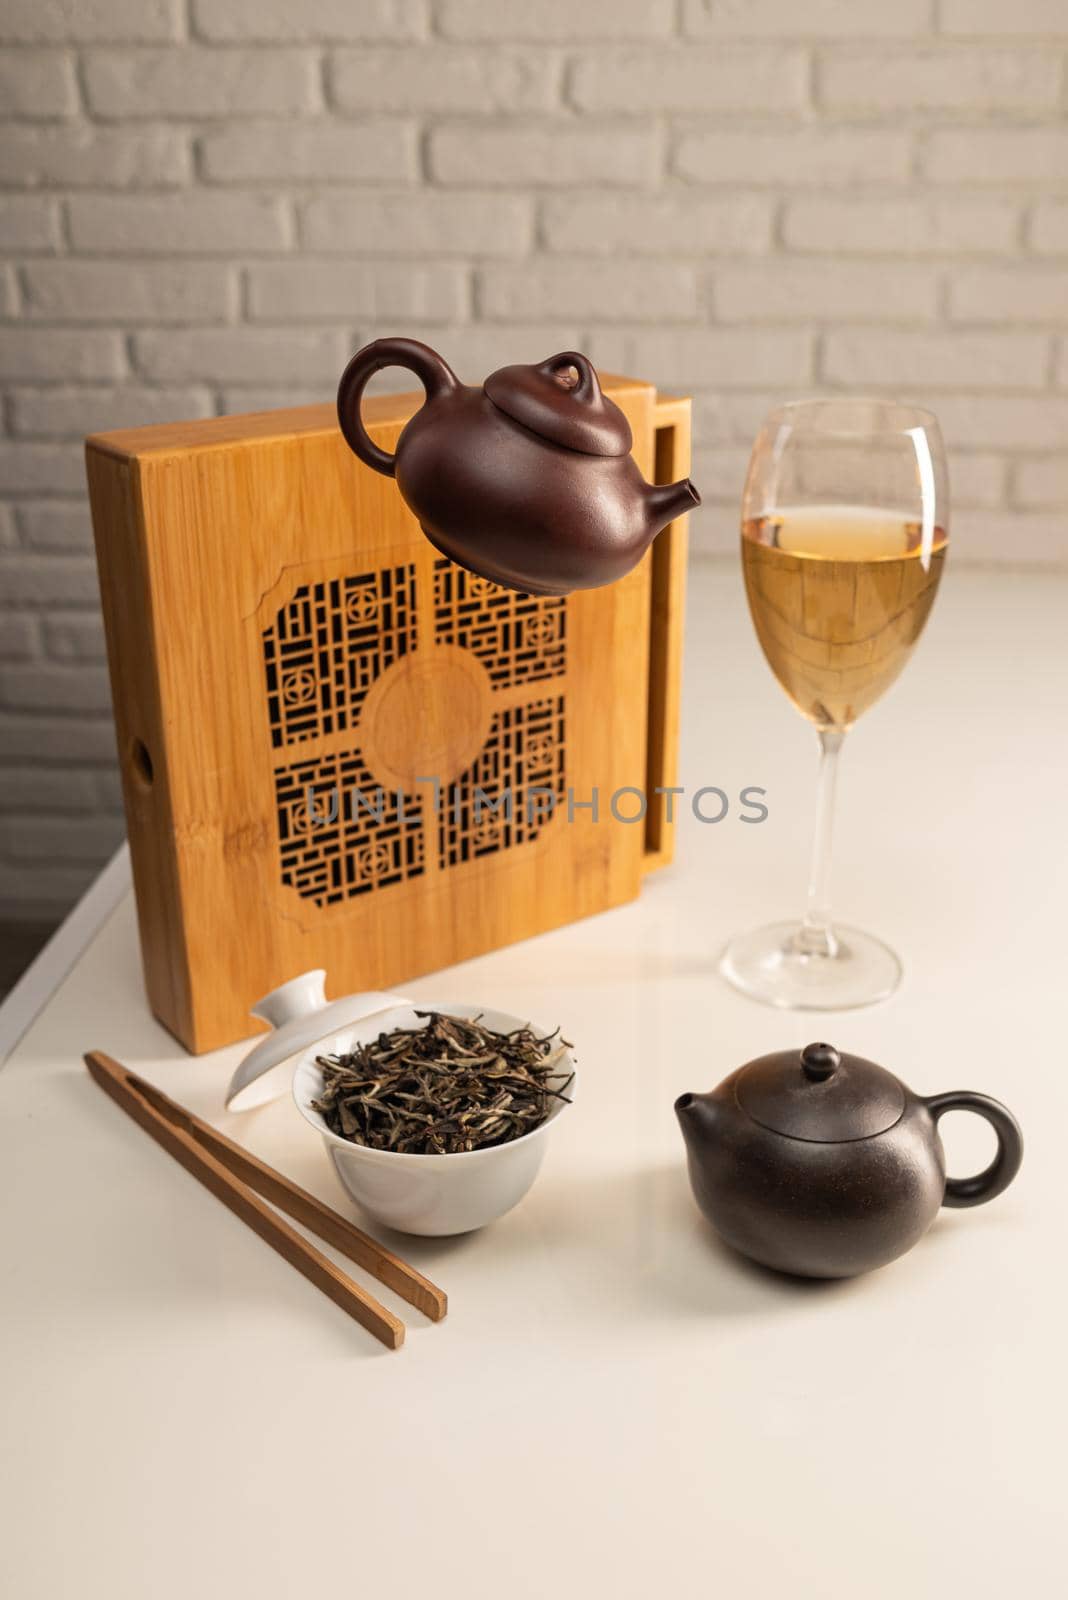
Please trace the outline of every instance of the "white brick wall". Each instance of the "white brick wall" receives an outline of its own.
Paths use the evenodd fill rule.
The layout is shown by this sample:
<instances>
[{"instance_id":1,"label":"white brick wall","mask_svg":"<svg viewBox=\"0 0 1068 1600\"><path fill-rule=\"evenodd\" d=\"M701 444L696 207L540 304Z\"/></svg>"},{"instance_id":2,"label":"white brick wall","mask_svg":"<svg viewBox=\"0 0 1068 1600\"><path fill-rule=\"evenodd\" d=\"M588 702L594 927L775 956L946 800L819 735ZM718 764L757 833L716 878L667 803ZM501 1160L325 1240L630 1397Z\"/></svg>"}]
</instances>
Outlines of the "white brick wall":
<instances>
[{"instance_id":1,"label":"white brick wall","mask_svg":"<svg viewBox=\"0 0 1068 1600\"><path fill-rule=\"evenodd\" d=\"M782 395L858 387L911 394L939 411L952 451L955 559L1068 562L1068 0L300 0L4 0L0 17L0 910L65 904L121 833L80 443L86 429L328 398L351 349L376 333L412 331L439 345L467 377L568 346L697 395L695 475L707 500L694 525L697 549L733 556L738 498L750 441L764 411Z\"/></svg>"}]
</instances>

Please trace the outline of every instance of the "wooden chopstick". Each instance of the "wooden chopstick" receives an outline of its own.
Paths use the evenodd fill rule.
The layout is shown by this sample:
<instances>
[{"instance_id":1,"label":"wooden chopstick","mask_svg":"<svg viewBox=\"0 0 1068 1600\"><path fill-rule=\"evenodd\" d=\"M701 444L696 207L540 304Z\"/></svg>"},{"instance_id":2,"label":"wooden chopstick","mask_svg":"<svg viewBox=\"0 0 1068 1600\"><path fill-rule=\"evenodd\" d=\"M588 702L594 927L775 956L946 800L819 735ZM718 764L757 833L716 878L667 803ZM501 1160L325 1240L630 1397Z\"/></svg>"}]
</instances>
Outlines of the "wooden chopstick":
<instances>
[{"instance_id":1,"label":"wooden chopstick","mask_svg":"<svg viewBox=\"0 0 1068 1600\"><path fill-rule=\"evenodd\" d=\"M105 1053L94 1051L83 1057L93 1078L117 1104L206 1187L313 1284L390 1349L400 1348L404 1339L405 1325L283 1220L182 1127L176 1125L141 1093L142 1081Z\"/></svg>"},{"instance_id":2,"label":"wooden chopstick","mask_svg":"<svg viewBox=\"0 0 1068 1600\"><path fill-rule=\"evenodd\" d=\"M127 1077L141 1095L173 1125L178 1126L245 1183L373 1275L432 1321L441 1321L447 1313L447 1295L403 1259L307 1191L177 1103L152 1084L128 1072Z\"/></svg>"}]
</instances>

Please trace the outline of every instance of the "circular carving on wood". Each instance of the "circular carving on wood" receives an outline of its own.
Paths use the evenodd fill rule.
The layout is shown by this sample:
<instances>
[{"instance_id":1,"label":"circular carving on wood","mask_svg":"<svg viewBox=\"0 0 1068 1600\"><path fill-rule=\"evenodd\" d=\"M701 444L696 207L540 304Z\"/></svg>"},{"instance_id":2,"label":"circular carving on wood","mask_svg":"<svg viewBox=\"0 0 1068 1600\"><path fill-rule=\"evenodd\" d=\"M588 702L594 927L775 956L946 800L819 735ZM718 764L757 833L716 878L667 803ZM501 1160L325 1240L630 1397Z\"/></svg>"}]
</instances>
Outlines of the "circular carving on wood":
<instances>
[{"instance_id":1,"label":"circular carving on wood","mask_svg":"<svg viewBox=\"0 0 1068 1600\"><path fill-rule=\"evenodd\" d=\"M360 720L360 741L364 760L378 783L387 791L423 789L434 777L444 789L473 763L486 743L493 715L492 688L487 671L473 654L460 648L441 646L400 659L376 681L366 696Z\"/></svg>"},{"instance_id":2,"label":"circular carving on wood","mask_svg":"<svg viewBox=\"0 0 1068 1600\"><path fill-rule=\"evenodd\" d=\"M361 880L375 880L388 877L393 868L392 852L386 843L380 842L366 847L357 854L356 861L357 874Z\"/></svg>"},{"instance_id":3,"label":"circular carving on wood","mask_svg":"<svg viewBox=\"0 0 1068 1600\"><path fill-rule=\"evenodd\" d=\"M288 705L295 706L307 705L317 698L318 690L318 679L311 668L303 667L286 674L283 680L283 698Z\"/></svg>"},{"instance_id":4,"label":"circular carving on wood","mask_svg":"<svg viewBox=\"0 0 1068 1600\"><path fill-rule=\"evenodd\" d=\"M371 586L362 586L349 592L345 605L346 615L353 624L367 624L378 615L380 608L380 598Z\"/></svg>"}]
</instances>

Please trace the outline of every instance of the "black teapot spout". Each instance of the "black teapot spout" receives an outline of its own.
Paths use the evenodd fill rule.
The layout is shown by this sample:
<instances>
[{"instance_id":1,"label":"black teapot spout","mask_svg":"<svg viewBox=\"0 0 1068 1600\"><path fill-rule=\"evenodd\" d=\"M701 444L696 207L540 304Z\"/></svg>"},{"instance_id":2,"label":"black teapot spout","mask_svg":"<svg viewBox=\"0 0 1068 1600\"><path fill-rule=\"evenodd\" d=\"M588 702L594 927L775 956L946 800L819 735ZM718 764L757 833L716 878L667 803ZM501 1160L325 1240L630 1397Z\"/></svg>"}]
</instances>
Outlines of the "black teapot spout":
<instances>
[{"instance_id":1,"label":"black teapot spout","mask_svg":"<svg viewBox=\"0 0 1068 1600\"><path fill-rule=\"evenodd\" d=\"M688 1148L703 1141L712 1135L720 1119L720 1115L714 1095L708 1094L685 1093L676 1100L674 1108Z\"/></svg>"}]
</instances>

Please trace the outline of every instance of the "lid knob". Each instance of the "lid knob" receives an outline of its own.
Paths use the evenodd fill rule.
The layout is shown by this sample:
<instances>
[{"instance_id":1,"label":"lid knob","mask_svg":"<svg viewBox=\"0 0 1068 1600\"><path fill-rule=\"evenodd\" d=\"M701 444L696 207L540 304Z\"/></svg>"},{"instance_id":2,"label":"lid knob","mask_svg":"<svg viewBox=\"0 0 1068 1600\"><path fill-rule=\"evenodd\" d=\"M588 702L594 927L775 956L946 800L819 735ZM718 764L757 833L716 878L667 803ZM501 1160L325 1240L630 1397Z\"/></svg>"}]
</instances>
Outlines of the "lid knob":
<instances>
[{"instance_id":1,"label":"lid knob","mask_svg":"<svg viewBox=\"0 0 1068 1600\"><path fill-rule=\"evenodd\" d=\"M823 1081L832 1076L840 1064L840 1053L830 1044L822 1042L808 1044L801 1053L801 1064L806 1077L812 1081Z\"/></svg>"}]
</instances>

